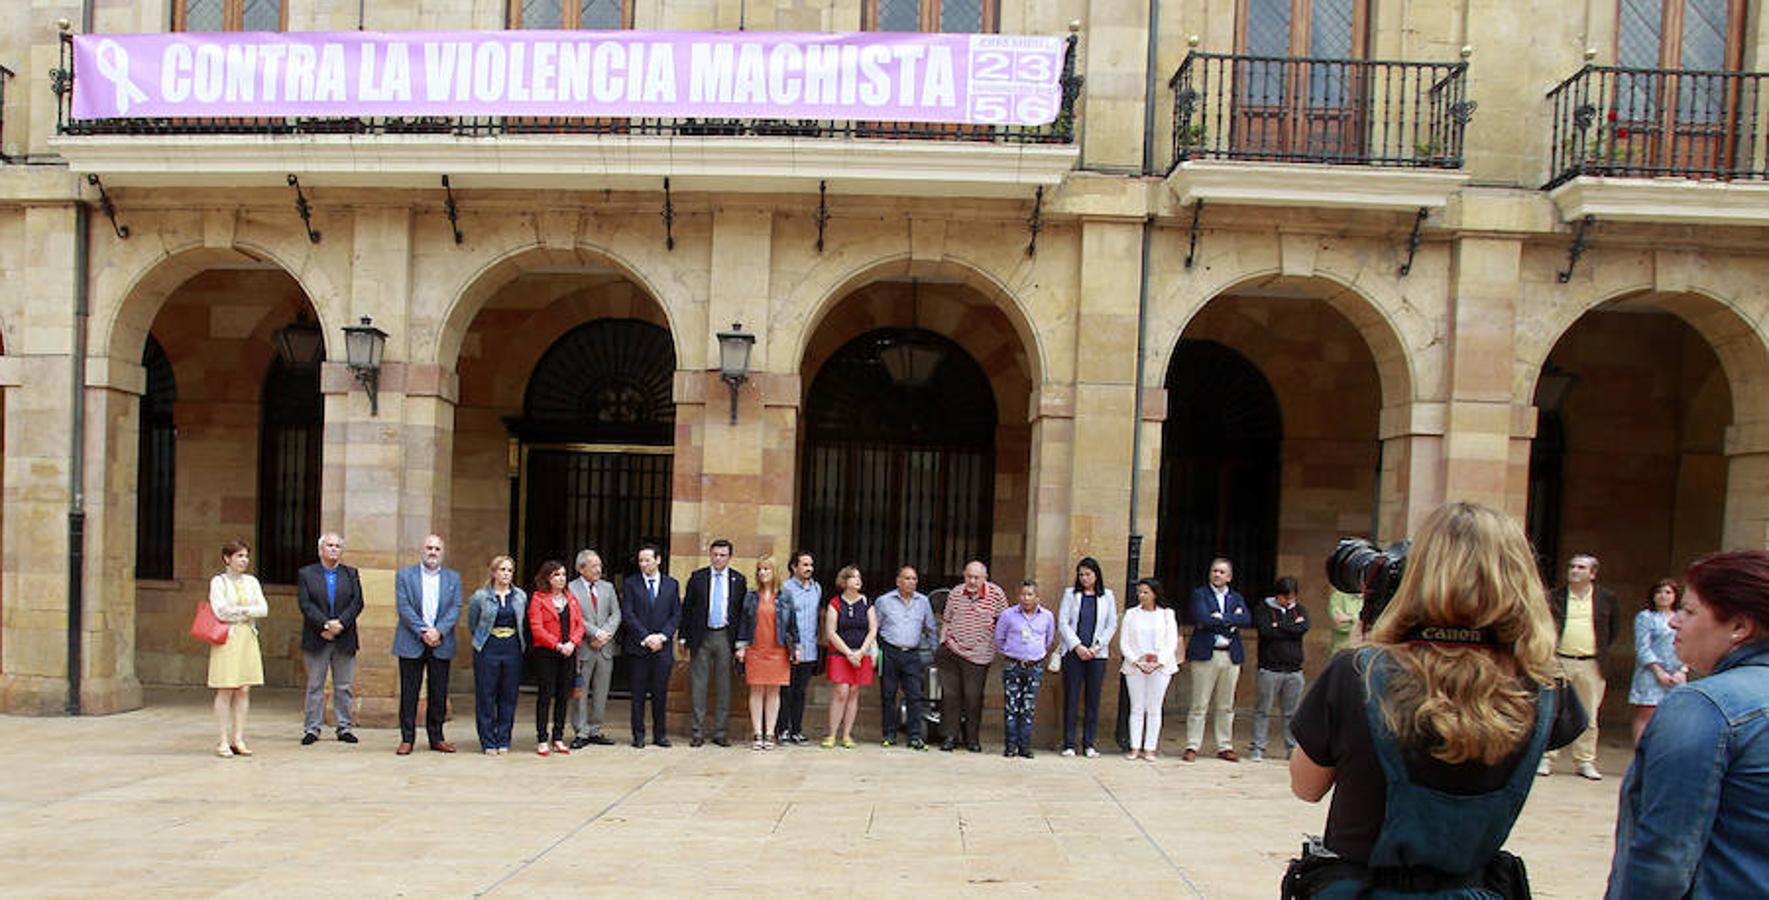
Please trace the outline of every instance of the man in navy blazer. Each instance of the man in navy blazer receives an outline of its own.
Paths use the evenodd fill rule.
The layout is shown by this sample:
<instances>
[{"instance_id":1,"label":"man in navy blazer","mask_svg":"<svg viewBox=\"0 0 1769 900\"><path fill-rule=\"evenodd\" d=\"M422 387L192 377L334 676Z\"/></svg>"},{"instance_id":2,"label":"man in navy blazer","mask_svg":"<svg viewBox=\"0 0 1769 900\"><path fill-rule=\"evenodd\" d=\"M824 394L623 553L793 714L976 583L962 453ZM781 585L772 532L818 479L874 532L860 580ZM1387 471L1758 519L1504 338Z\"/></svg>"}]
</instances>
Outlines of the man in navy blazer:
<instances>
[{"instance_id":1,"label":"man in navy blazer","mask_svg":"<svg viewBox=\"0 0 1769 900\"><path fill-rule=\"evenodd\" d=\"M324 685L329 671L333 685L332 703L338 741L355 744L359 742L353 730L354 699L353 688L356 657L359 646L357 620L365 606L358 570L341 562L345 540L336 532L325 532L318 540L319 561L303 567L297 574L297 602L303 616L301 647L306 676L302 746L315 744L324 722Z\"/></svg>"},{"instance_id":2,"label":"man in navy blazer","mask_svg":"<svg viewBox=\"0 0 1769 900\"><path fill-rule=\"evenodd\" d=\"M417 699L421 683L427 681L425 724L430 749L451 754L456 749L443 737L450 663L455 653L455 628L462 610L462 583L458 572L442 567L444 541L433 533L424 539L421 564L400 569L396 574L396 608L399 622L394 634L392 650L398 661L400 680L399 720L401 739L395 753L406 756L412 752L415 736Z\"/></svg>"},{"instance_id":3,"label":"man in navy blazer","mask_svg":"<svg viewBox=\"0 0 1769 900\"><path fill-rule=\"evenodd\" d=\"M1182 760L1189 762L1195 760L1202 742L1206 711L1214 711L1214 735L1218 757L1231 763L1238 760L1232 741L1234 696L1244 652L1240 630L1253 624L1244 597L1229 588L1233 566L1226 558L1217 558L1211 561L1207 584L1194 589L1189 600L1189 612L1194 628L1188 643L1186 657L1191 669L1191 697L1187 725L1187 738Z\"/></svg>"},{"instance_id":4,"label":"man in navy blazer","mask_svg":"<svg viewBox=\"0 0 1769 900\"><path fill-rule=\"evenodd\" d=\"M744 575L730 566L734 548L730 540L718 537L709 546L710 565L693 571L687 580L680 635L690 658L691 716L691 747L701 747L709 730L714 745L728 747L727 731L732 673L732 649L737 620L744 606L747 584ZM708 683L710 679L716 698L710 730L706 724Z\"/></svg>"},{"instance_id":5,"label":"man in navy blazer","mask_svg":"<svg viewBox=\"0 0 1769 900\"><path fill-rule=\"evenodd\" d=\"M659 551L655 545L647 544L638 549L637 560L640 572L624 578L621 596L621 630L623 651L630 663L632 743L635 748L645 747L644 708L648 700L651 706L655 746L670 747L666 725L668 687L674 660L672 646L682 613L680 587L675 579L659 571Z\"/></svg>"}]
</instances>

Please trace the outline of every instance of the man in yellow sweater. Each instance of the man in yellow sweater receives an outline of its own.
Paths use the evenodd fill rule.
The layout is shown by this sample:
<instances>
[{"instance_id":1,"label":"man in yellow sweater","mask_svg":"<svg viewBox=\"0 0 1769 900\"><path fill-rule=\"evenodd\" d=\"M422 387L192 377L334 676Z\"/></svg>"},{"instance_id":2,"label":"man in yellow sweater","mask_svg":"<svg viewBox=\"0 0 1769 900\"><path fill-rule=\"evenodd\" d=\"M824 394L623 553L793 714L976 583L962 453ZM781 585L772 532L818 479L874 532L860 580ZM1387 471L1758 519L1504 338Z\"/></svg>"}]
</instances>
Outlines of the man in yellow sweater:
<instances>
[{"instance_id":1,"label":"man in yellow sweater","mask_svg":"<svg viewBox=\"0 0 1769 900\"><path fill-rule=\"evenodd\" d=\"M1615 634L1616 600L1614 593L1595 584L1599 561L1591 554L1576 554L1569 562L1566 584L1553 590L1548 597L1557 632L1556 656L1566 677L1588 714L1588 727L1571 747L1578 775L1593 781L1602 780L1596 765L1599 713L1605 690L1604 668L1608 649ZM1557 751L1548 751L1539 764L1538 775L1550 776Z\"/></svg>"}]
</instances>

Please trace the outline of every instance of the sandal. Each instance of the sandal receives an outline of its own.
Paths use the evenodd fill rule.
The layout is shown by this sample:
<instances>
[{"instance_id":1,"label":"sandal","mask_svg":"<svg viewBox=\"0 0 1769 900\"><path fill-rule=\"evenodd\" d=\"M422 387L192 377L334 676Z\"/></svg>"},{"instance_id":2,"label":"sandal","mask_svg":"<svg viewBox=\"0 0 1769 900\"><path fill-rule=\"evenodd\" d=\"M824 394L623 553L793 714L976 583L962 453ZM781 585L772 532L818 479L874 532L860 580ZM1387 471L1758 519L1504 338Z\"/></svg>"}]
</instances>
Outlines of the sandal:
<instances>
[{"instance_id":1,"label":"sandal","mask_svg":"<svg viewBox=\"0 0 1769 900\"><path fill-rule=\"evenodd\" d=\"M253 753L249 747L242 740L237 743L230 744L230 749L234 755L245 757L251 757Z\"/></svg>"},{"instance_id":2,"label":"sandal","mask_svg":"<svg viewBox=\"0 0 1769 900\"><path fill-rule=\"evenodd\" d=\"M753 738L752 745L752 750L757 751L761 751L767 749L768 745L764 742L763 737L760 733L756 733Z\"/></svg>"},{"instance_id":3,"label":"sandal","mask_svg":"<svg viewBox=\"0 0 1769 900\"><path fill-rule=\"evenodd\" d=\"M217 745L215 752L218 757L225 758L231 758L234 754L232 747L227 742L223 741Z\"/></svg>"},{"instance_id":4,"label":"sandal","mask_svg":"<svg viewBox=\"0 0 1769 900\"><path fill-rule=\"evenodd\" d=\"M832 734L823 739L820 743L820 747L823 749L833 749L836 745L836 739Z\"/></svg>"},{"instance_id":5,"label":"sandal","mask_svg":"<svg viewBox=\"0 0 1769 900\"><path fill-rule=\"evenodd\" d=\"M762 744L762 749L772 751L777 745L774 734L768 734L763 737Z\"/></svg>"}]
</instances>

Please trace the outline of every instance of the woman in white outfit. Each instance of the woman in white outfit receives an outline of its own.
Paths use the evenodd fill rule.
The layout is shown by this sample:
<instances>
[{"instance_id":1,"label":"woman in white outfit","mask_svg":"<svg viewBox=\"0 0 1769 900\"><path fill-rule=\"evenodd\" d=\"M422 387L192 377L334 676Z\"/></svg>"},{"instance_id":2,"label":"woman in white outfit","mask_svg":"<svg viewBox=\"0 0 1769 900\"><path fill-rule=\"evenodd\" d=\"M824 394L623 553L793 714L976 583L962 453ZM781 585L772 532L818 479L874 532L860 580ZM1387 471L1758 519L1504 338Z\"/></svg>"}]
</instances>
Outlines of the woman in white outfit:
<instances>
[{"instance_id":1,"label":"woman in white outfit","mask_svg":"<svg viewBox=\"0 0 1769 900\"><path fill-rule=\"evenodd\" d=\"M1178 671L1179 632L1173 610L1161 605L1160 584L1155 578L1145 578L1138 581L1136 589L1137 606L1125 612L1119 631L1123 663L1120 669L1126 679L1130 702L1130 752L1126 759L1154 761L1157 757L1164 695L1172 675Z\"/></svg>"},{"instance_id":2,"label":"woman in white outfit","mask_svg":"<svg viewBox=\"0 0 1769 900\"><path fill-rule=\"evenodd\" d=\"M252 620L268 616L268 605L258 580L246 571L250 563L249 548L243 540L234 539L223 544L220 552L227 568L212 578L209 595L210 607L218 619L229 624L229 635L225 644L211 645L207 684L216 690L214 708L220 739L215 752L219 757L252 756L243 735L249 704L249 687L263 684L263 664L256 626Z\"/></svg>"}]
</instances>

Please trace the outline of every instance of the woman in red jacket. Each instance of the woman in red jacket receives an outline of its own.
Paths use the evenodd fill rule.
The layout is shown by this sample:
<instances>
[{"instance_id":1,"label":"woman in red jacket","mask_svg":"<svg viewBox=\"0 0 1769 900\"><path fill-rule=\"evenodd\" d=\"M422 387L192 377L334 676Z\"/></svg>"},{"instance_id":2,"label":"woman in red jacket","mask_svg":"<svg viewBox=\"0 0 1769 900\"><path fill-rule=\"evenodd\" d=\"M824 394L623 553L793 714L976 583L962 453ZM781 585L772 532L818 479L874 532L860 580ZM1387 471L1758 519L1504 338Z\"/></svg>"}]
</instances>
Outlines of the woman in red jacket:
<instances>
[{"instance_id":1,"label":"woman in red jacket","mask_svg":"<svg viewBox=\"0 0 1769 900\"><path fill-rule=\"evenodd\" d=\"M552 753L568 755L570 751L562 739L574 673L573 654L584 639L585 629L581 610L575 598L567 589L566 569L561 561L549 560L541 565L535 577L527 608L532 645L530 661L539 688L536 708L537 754L544 757ZM551 726L549 731L549 705L551 709Z\"/></svg>"}]
</instances>

